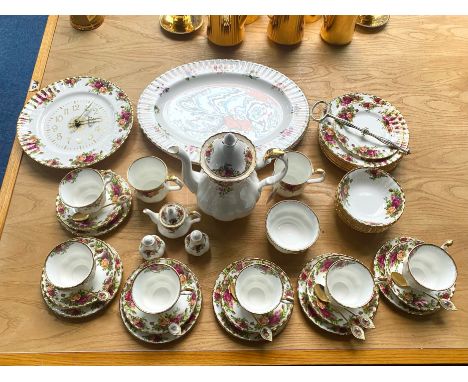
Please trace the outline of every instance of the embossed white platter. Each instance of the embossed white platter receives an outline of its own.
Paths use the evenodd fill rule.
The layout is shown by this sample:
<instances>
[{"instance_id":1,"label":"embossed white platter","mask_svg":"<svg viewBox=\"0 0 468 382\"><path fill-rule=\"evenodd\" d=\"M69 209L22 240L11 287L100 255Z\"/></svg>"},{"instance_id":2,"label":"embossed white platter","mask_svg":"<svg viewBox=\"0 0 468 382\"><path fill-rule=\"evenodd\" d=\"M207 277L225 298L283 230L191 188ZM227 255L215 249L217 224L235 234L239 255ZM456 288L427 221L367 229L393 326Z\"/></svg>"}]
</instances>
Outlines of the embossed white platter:
<instances>
[{"instance_id":1,"label":"embossed white platter","mask_svg":"<svg viewBox=\"0 0 468 382\"><path fill-rule=\"evenodd\" d=\"M238 132L248 137L256 147L258 155L262 156L270 148L288 149L298 144L308 126L309 116L309 105L303 92L292 80L276 70L256 63L236 60L217 59L194 62L174 68L154 80L143 92L138 103L137 112L140 125L146 136L158 147L167 153L169 147L174 145L184 148L189 154L193 163L200 163L200 148L207 138L219 132L230 131Z\"/></svg>"},{"instance_id":2,"label":"embossed white platter","mask_svg":"<svg viewBox=\"0 0 468 382\"><path fill-rule=\"evenodd\" d=\"M76 168L89 166L102 160L116 151L123 143L131 131L133 120L133 111L132 106L126 94L116 85L106 80L94 77L73 77L55 82L40 90L29 100L20 114L17 125L17 133L18 139L23 149L31 158L44 165L57 168Z\"/></svg>"}]
</instances>

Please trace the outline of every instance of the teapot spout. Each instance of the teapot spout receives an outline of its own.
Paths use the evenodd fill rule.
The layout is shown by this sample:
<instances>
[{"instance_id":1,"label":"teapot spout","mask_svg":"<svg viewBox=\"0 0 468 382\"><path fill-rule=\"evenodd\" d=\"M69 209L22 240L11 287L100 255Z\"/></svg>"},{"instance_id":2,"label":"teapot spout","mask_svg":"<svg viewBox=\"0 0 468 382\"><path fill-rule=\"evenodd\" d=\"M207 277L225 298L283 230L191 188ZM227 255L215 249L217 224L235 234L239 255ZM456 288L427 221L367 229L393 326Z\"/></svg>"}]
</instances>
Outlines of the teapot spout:
<instances>
[{"instance_id":1,"label":"teapot spout","mask_svg":"<svg viewBox=\"0 0 468 382\"><path fill-rule=\"evenodd\" d=\"M142 211L142 212L147 215L148 215L152 222L157 225L160 221L159 216L159 214L152 211L146 208Z\"/></svg>"},{"instance_id":2,"label":"teapot spout","mask_svg":"<svg viewBox=\"0 0 468 382\"><path fill-rule=\"evenodd\" d=\"M172 146L168 148L168 152L178 158L182 163L182 176L184 182L192 193L196 194L198 190L198 186L200 181L200 174L192 170L192 166L190 158L188 154L182 149L177 146Z\"/></svg>"}]
</instances>

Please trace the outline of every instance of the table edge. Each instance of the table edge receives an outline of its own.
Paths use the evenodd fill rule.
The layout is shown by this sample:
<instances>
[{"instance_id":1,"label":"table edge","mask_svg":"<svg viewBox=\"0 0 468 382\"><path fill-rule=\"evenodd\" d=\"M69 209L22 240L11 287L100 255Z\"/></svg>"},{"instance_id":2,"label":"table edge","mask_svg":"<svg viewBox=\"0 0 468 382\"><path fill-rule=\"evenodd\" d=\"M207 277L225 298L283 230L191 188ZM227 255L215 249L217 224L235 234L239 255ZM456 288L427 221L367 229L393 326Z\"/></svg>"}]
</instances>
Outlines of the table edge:
<instances>
[{"instance_id":1,"label":"table edge","mask_svg":"<svg viewBox=\"0 0 468 382\"><path fill-rule=\"evenodd\" d=\"M393 364L397 365L420 364L468 364L468 348L447 349L443 348L432 348L430 349L384 349L340 350L329 349L319 350L276 350L266 351L258 350L236 351L167 351L163 350L126 352L71 352L49 353L22 353L0 354L0 365L142 365L282 365L384 365Z\"/></svg>"},{"instance_id":2,"label":"table edge","mask_svg":"<svg viewBox=\"0 0 468 382\"><path fill-rule=\"evenodd\" d=\"M23 151L15 135L0 191L0 238L1 238L9 208L10 203L19 169L23 153ZM48 59L49 54L56 28L59 16L48 16L47 21L31 78L31 84L33 80L38 84L35 90L28 89L25 99L25 105L40 87L41 89L43 77Z\"/></svg>"}]
</instances>

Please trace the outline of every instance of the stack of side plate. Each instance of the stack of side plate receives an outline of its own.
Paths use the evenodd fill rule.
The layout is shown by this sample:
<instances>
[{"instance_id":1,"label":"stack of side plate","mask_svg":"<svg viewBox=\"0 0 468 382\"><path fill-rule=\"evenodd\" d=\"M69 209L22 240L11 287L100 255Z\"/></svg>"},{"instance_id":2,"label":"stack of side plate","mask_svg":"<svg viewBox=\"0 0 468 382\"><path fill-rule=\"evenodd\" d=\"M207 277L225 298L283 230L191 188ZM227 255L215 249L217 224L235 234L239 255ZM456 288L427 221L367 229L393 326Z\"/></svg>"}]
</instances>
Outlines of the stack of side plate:
<instances>
[{"instance_id":1,"label":"stack of side plate","mask_svg":"<svg viewBox=\"0 0 468 382\"><path fill-rule=\"evenodd\" d=\"M403 158L404 154L381 143L373 138L363 135L357 130L341 125L331 118L327 118L319 124L318 137L320 147L325 156L334 164L345 171L349 171L356 168L378 168L391 172ZM330 103L330 113L351 122L360 127L367 127L370 131L393 141L404 148L408 148L409 142L409 131L406 122L400 112L388 102L376 96L360 93L350 93L333 99Z\"/></svg>"}]
</instances>

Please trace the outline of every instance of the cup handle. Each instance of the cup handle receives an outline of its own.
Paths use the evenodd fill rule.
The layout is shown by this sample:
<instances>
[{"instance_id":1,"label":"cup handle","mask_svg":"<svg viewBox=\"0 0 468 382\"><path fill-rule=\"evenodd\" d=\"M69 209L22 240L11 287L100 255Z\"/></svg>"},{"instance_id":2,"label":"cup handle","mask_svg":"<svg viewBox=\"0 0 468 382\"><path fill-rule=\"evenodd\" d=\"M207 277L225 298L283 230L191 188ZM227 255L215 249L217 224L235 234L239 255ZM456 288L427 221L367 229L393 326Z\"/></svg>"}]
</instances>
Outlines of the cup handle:
<instances>
[{"instance_id":1,"label":"cup handle","mask_svg":"<svg viewBox=\"0 0 468 382\"><path fill-rule=\"evenodd\" d=\"M168 327L168 329L169 333L175 336L180 336L182 331L180 325L176 323L171 323Z\"/></svg>"},{"instance_id":2,"label":"cup handle","mask_svg":"<svg viewBox=\"0 0 468 382\"><path fill-rule=\"evenodd\" d=\"M285 296L281 299L281 302L289 304L294 304L294 297L289 295Z\"/></svg>"},{"instance_id":3,"label":"cup handle","mask_svg":"<svg viewBox=\"0 0 468 382\"><path fill-rule=\"evenodd\" d=\"M175 184L176 185L168 186L168 190L171 191L177 191L182 189L184 184L183 183L177 176L173 175L167 177L165 182L174 182Z\"/></svg>"},{"instance_id":4,"label":"cup handle","mask_svg":"<svg viewBox=\"0 0 468 382\"><path fill-rule=\"evenodd\" d=\"M259 332L259 333L264 340L271 342L273 339L273 335L272 330L268 327L262 327Z\"/></svg>"},{"instance_id":5,"label":"cup handle","mask_svg":"<svg viewBox=\"0 0 468 382\"><path fill-rule=\"evenodd\" d=\"M188 286L184 288L180 291L181 296L182 295L190 295L196 290L193 288Z\"/></svg>"},{"instance_id":6,"label":"cup handle","mask_svg":"<svg viewBox=\"0 0 468 382\"><path fill-rule=\"evenodd\" d=\"M191 219L191 223L197 223L201 221L201 214L197 211L192 211L188 213ZM196 217L193 217L194 216Z\"/></svg>"},{"instance_id":7,"label":"cup handle","mask_svg":"<svg viewBox=\"0 0 468 382\"><path fill-rule=\"evenodd\" d=\"M448 241L444 242L445 243L441 245L441 247L443 250L447 250L447 248L453 245L453 240L446 240Z\"/></svg>"},{"instance_id":8,"label":"cup handle","mask_svg":"<svg viewBox=\"0 0 468 382\"><path fill-rule=\"evenodd\" d=\"M112 172L112 170L108 169L110 170L106 170L102 171L102 176L104 179L104 187L106 187L111 181L113 177Z\"/></svg>"},{"instance_id":9,"label":"cup handle","mask_svg":"<svg viewBox=\"0 0 468 382\"><path fill-rule=\"evenodd\" d=\"M325 170L318 168L320 169L316 169L313 173L313 175L318 174L319 176L315 178L311 178L307 180L307 183L310 184L323 182L325 180L326 174Z\"/></svg>"}]
</instances>

